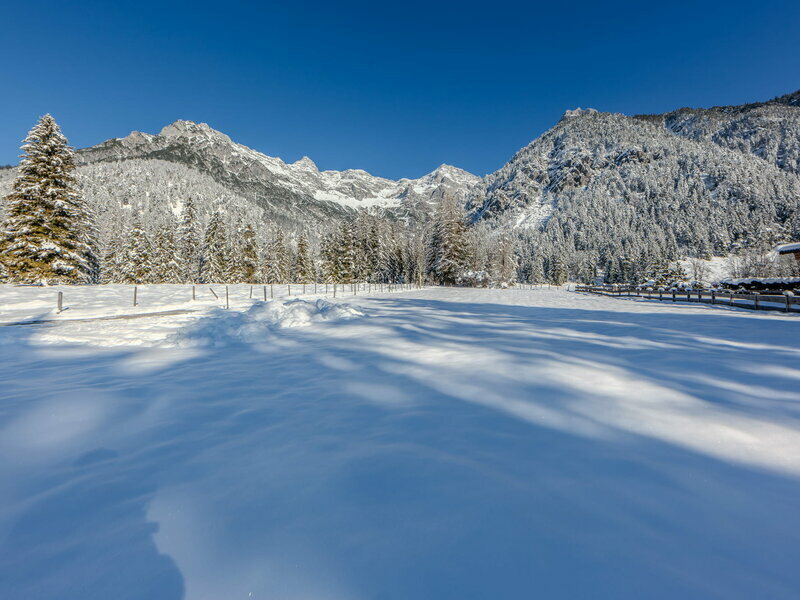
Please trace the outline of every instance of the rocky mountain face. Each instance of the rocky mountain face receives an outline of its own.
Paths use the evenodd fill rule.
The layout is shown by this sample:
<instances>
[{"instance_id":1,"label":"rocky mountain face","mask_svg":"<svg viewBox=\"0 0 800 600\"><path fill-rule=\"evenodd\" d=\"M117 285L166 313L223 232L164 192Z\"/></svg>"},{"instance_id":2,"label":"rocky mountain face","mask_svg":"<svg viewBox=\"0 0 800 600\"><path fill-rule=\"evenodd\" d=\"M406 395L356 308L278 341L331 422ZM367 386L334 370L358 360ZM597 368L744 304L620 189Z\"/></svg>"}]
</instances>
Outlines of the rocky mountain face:
<instances>
[{"instance_id":1,"label":"rocky mountain face","mask_svg":"<svg viewBox=\"0 0 800 600\"><path fill-rule=\"evenodd\" d=\"M500 226L549 231L550 241L568 240L567 249L598 251L600 238L617 237L646 240L648 235L665 239L664 244L702 253L725 252L758 240L785 239L800 235L800 119L799 92L766 103L708 109L683 109L664 115L630 117L591 109L568 111L554 127L519 151L503 168L485 178L485 195L474 197L469 206L473 220L487 219Z\"/></svg>"},{"instance_id":2,"label":"rocky mountain face","mask_svg":"<svg viewBox=\"0 0 800 600\"><path fill-rule=\"evenodd\" d=\"M216 208L224 207L235 220L275 224L289 229L336 221L363 207L378 207L401 219L426 221L440 197L452 194L467 206L472 220L534 236L533 244L563 245L567 252L623 252L626 245L657 243L671 252L724 253L756 243L798 239L800 228L800 91L767 102L702 109L683 108L663 115L624 116L589 109L568 111L552 129L516 153L506 165L483 179L447 164L418 179L389 180L360 170L320 171L309 157L290 164L241 145L205 124L178 120L155 135L137 132L78 151L79 177L88 198L98 211L102 229L109 230L129 218L132 206L146 223L178 216L185 198L193 197L204 219ZM0 169L0 195L6 194L15 169Z\"/></svg>"},{"instance_id":3,"label":"rocky mountain face","mask_svg":"<svg viewBox=\"0 0 800 600\"><path fill-rule=\"evenodd\" d=\"M388 210L400 217L423 218L442 195L447 193L455 195L465 202L480 190L480 178L455 167L443 165L424 177L396 181L374 176L362 170L320 171L309 157L288 164L278 158L270 157L234 142L226 135L214 130L204 123L177 121L166 127L157 135L135 132L124 138L114 139L78 152L78 163L85 166L118 165L127 161L163 161L182 165L212 179L231 193L248 200L265 211L267 218L300 222L341 218L357 208L377 206Z\"/></svg>"},{"instance_id":4,"label":"rocky mountain face","mask_svg":"<svg viewBox=\"0 0 800 600\"><path fill-rule=\"evenodd\" d=\"M783 170L800 174L800 90L770 101L739 106L726 106L707 109L695 109L683 108L656 118L670 132L689 139L710 141L723 147L759 157Z\"/></svg>"}]
</instances>

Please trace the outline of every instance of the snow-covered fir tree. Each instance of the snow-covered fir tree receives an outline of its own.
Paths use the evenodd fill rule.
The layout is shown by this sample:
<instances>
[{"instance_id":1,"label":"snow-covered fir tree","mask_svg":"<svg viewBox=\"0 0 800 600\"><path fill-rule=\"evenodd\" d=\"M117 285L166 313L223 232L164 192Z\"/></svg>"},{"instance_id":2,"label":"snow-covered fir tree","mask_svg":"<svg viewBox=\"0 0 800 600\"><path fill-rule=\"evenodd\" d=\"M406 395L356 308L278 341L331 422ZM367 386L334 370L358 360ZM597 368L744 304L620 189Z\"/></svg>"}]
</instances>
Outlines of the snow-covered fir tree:
<instances>
[{"instance_id":1,"label":"snow-covered fir tree","mask_svg":"<svg viewBox=\"0 0 800 600\"><path fill-rule=\"evenodd\" d=\"M289 279L291 263L283 231L278 228L273 230L271 239L266 246L262 263L263 279L265 283L276 284L287 283Z\"/></svg>"},{"instance_id":2,"label":"snow-covered fir tree","mask_svg":"<svg viewBox=\"0 0 800 600\"><path fill-rule=\"evenodd\" d=\"M228 274L227 264L228 256L227 234L221 211L217 210L212 215L206 228L203 241L200 278L203 283L224 283Z\"/></svg>"},{"instance_id":3,"label":"snow-covered fir tree","mask_svg":"<svg viewBox=\"0 0 800 600\"><path fill-rule=\"evenodd\" d=\"M315 270L309 247L309 243L306 235L303 232L299 237L297 243L297 248L294 259L292 280L297 283L309 283L315 281Z\"/></svg>"},{"instance_id":4,"label":"snow-covered fir tree","mask_svg":"<svg viewBox=\"0 0 800 600\"><path fill-rule=\"evenodd\" d=\"M154 283L153 270L153 248L148 234L145 230L139 217L135 217L133 226L127 237L127 241L122 251L122 257L119 268L119 283L136 284Z\"/></svg>"},{"instance_id":5,"label":"snow-covered fir tree","mask_svg":"<svg viewBox=\"0 0 800 600\"><path fill-rule=\"evenodd\" d=\"M441 201L436 213L429 245L430 259L430 272L437 281L444 284L453 284L458 281L464 270L468 260L466 237L466 216L462 207L454 196L445 196Z\"/></svg>"},{"instance_id":6,"label":"snow-covered fir tree","mask_svg":"<svg viewBox=\"0 0 800 600\"><path fill-rule=\"evenodd\" d=\"M152 281L156 283L181 283L183 279L180 261L177 254L177 245L175 239L175 224L171 220L159 227L153 239L152 275L151 276Z\"/></svg>"},{"instance_id":7,"label":"snow-covered fir tree","mask_svg":"<svg viewBox=\"0 0 800 600\"><path fill-rule=\"evenodd\" d=\"M243 282L248 283L258 283L258 271L259 263L257 239L255 229L249 224L242 229L242 237L240 249L241 253L241 277Z\"/></svg>"},{"instance_id":8,"label":"snow-covered fir tree","mask_svg":"<svg viewBox=\"0 0 800 600\"><path fill-rule=\"evenodd\" d=\"M190 195L183 206L177 242L178 250L179 270L183 282L194 283L199 281L200 273L201 249L198 217L194 201Z\"/></svg>"},{"instance_id":9,"label":"snow-covered fir tree","mask_svg":"<svg viewBox=\"0 0 800 600\"><path fill-rule=\"evenodd\" d=\"M96 250L96 235L91 212L76 186L74 155L59 127L51 115L47 114L41 118L27 136L22 147L24 154L10 193L5 200L5 217L0 238L0 261L3 265L6 278L13 282L28 283L60 283L75 284L97 282L99 275L99 261Z\"/></svg>"}]
</instances>

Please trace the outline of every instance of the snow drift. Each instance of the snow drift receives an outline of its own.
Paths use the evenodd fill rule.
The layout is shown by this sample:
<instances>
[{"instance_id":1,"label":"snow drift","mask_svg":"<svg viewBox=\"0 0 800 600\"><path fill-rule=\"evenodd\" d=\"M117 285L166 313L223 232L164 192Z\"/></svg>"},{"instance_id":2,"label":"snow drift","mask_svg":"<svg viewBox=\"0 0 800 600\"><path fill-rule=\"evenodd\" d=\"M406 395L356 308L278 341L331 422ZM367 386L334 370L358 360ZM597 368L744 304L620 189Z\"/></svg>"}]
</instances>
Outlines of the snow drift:
<instances>
[{"instance_id":1,"label":"snow drift","mask_svg":"<svg viewBox=\"0 0 800 600\"><path fill-rule=\"evenodd\" d=\"M225 346L238 343L256 343L265 339L272 331L283 328L308 326L316 322L357 318L365 315L360 309L344 304L335 304L323 299L312 301L298 299L289 301L273 301L256 303L244 312L233 312L217 309L206 318L199 320L167 338L167 344L188 347Z\"/></svg>"}]
</instances>

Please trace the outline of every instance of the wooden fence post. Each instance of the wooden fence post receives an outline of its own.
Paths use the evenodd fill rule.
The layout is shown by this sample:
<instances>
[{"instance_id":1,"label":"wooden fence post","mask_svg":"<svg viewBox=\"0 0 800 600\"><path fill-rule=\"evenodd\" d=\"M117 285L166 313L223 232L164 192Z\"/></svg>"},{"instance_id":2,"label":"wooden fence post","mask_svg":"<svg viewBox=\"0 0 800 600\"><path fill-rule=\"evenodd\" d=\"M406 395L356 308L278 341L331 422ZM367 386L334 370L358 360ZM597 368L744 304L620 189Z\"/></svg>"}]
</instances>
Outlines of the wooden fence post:
<instances>
[{"instance_id":1,"label":"wooden fence post","mask_svg":"<svg viewBox=\"0 0 800 600\"><path fill-rule=\"evenodd\" d=\"M672 293L672 301L673 303L676 302L676 292L673 288Z\"/></svg>"},{"instance_id":2,"label":"wooden fence post","mask_svg":"<svg viewBox=\"0 0 800 600\"><path fill-rule=\"evenodd\" d=\"M134 286L133 297L133 306L136 307L137 305L137 286Z\"/></svg>"},{"instance_id":3,"label":"wooden fence post","mask_svg":"<svg viewBox=\"0 0 800 600\"><path fill-rule=\"evenodd\" d=\"M789 313L790 311L790 297L788 293L784 293L785 301L785 312Z\"/></svg>"},{"instance_id":4,"label":"wooden fence post","mask_svg":"<svg viewBox=\"0 0 800 600\"><path fill-rule=\"evenodd\" d=\"M195 285L192 285L192 300L194 301L196 298L196 294Z\"/></svg>"},{"instance_id":5,"label":"wooden fence post","mask_svg":"<svg viewBox=\"0 0 800 600\"><path fill-rule=\"evenodd\" d=\"M287 284L287 295L290 296L291 296L291 288L290 284Z\"/></svg>"},{"instance_id":6,"label":"wooden fence post","mask_svg":"<svg viewBox=\"0 0 800 600\"><path fill-rule=\"evenodd\" d=\"M63 308L63 292L59 290L57 300L57 311L58 313L62 312ZM787 308L788 306L788 295L787 297Z\"/></svg>"},{"instance_id":7,"label":"wooden fence post","mask_svg":"<svg viewBox=\"0 0 800 600\"><path fill-rule=\"evenodd\" d=\"M229 309L229 287L227 284L225 287L226 305L226 309Z\"/></svg>"},{"instance_id":8,"label":"wooden fence post","mask_svg":"<svg viewBox=\"0 0 800 600\"><path fill-rule=\"evenodd\" d=\"M711 294L711 304L714 305L716 299L715 290L712 289Z\"/></svg>"},{"instance_id":9,"label":"wooden fence post","mask_svg":"<svg viewBox=\"0 0 800 600\"><path fill-rule=\"evenodd\" d=\"M759 294L758 292L754 292L753 296L754 298L754 306L755 310L759 310Z\"/></svg>"},{"instance_id":10,"label":"wooden fence post","mask_svg":"<svg viewBox=\"0 0 800 600\"><path fill-rule=\"evenodd\" d=\"M264 300L266 303L267 299L267 296L266 285L264 285L263 288L263 294Z\"/></svg>"},{"instance_id":11,"label":"wooden fence post","mask_svg":"<svg viewBox=\"0 0 800 600\"><path fill-rule=\"evenodd\" d=\"M274 291L273 284L270 284L270 299L274 299Z\"/></svg>"},{"instance_id":12,"label":"wooden fence post","mask_svg":"<svg viewBox=\"0 0 800 600\"><path fill-rule=\"evenodd\" d=\"M336 298L336 292L337 284L338 283L334 282L333 287L333 298Z\"/></svg>"},{"instance_id":13,"label":"wooden fence post","mask_svg":"<svg viewBox=\"0 0 800 600\"><path fill-rule=\"evenodd\" d=\"M253 287L251 284L249 294L249 298L252 299L253 295Z\"/></svg>"}]
</instances>

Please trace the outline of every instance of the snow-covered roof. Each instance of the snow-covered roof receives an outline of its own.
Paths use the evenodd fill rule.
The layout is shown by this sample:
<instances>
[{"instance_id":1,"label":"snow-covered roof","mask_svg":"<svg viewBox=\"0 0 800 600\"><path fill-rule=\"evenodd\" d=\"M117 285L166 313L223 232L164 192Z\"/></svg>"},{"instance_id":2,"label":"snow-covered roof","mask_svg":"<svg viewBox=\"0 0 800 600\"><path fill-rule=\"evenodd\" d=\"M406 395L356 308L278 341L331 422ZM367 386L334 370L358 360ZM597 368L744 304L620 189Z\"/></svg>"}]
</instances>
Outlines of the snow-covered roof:
<instances>
[{"instance_id":1,"label":"snow-covered roof","mask_svg":"<svg viewBox=\"0 0 800 600\"><path fill-rule=\"evenodd\" d=\"M779 254L787 254L791 253L800 252L800 242L793 242L795 243L784 244L777 247L776 250Z\"/></svg>"}]
</instances>

